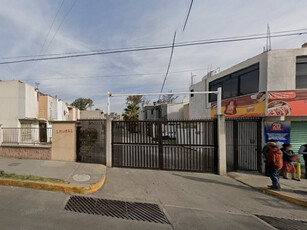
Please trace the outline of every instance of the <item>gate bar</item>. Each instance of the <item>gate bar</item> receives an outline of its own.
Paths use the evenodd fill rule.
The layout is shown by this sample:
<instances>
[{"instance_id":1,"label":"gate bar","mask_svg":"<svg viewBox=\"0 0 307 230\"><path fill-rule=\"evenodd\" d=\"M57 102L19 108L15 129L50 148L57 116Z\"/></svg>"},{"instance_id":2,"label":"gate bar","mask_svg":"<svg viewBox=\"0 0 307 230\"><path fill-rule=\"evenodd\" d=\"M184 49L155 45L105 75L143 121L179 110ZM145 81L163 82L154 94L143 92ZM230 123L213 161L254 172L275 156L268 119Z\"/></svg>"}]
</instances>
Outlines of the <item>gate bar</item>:
<instances>
[{"instance_id":1,"label":"gate bar","mask_svg":"<svg viewBox=\"0 0 307 230\"><path fill-rule=\"evenodd\" d=\"M146 96L165 95L182 95L201 94L216 94L217 96L217 115L221 115L222 114L221 110L222 104L222 88L220 87L216 90L218 91L210 91L192 92L180 92L162 93L145 93L127 94L113 94L110 92L107 93L108 98L107 103L108 111L108 115L110 115L110 109L111 103L110 98L113 97L117 97L136 96Z\"/></svg>"}]
</instances>

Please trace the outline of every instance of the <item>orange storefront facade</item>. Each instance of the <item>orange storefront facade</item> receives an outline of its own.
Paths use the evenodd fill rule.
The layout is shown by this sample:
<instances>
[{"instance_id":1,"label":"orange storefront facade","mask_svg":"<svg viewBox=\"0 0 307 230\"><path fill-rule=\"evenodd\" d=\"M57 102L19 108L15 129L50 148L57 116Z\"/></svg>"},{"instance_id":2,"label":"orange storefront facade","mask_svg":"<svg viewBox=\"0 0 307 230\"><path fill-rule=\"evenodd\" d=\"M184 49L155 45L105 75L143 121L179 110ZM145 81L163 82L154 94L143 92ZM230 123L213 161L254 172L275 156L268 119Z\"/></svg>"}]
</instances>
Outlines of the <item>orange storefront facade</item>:
<instances>
[{"instance_id":1,"label":"orange storefront facade","mask_svg":"<svg viewBox=\"0 0 307 230\"><path fill-rule=\"evenodd\" d=\"M254 94L246 95L225 100L222 101L222 113L227 117L261 117L266 116L271 117L280 116L307 116L307 90L293 90L291 91L279 91L261 92ZM216 101L211 104L211 117L217 114Z\"/></svg>"}]
</instances>

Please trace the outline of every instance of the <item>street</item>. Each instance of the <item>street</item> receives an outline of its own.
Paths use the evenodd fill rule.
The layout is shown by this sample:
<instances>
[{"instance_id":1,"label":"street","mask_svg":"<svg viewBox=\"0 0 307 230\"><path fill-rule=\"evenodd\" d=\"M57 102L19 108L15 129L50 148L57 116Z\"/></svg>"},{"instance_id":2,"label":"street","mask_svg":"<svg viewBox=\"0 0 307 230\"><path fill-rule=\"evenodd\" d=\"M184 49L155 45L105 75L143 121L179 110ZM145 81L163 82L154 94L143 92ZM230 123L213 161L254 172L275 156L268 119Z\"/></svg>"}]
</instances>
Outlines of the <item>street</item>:
<instances>
[{"instance_id":1,"label":"street","mask_svg":"<svg viewBox=\"0 0 307 230\"><path fill-rule=\"evenodd\" d=\"M260 215L301 220L307 221L306 208L295 205L271 196L259 192L228 177L223 177L212 174L167 171L112 168L107 170L107 181L102 189L88 196L108 199L159 204L166 215L171 224L160 224L131 220L72 212L64 210L65 205L71 195L62 193L34 190L23 188L0 186L0 229L130 229L275 229L254 215Z\"/></svg>"}]
</instances>

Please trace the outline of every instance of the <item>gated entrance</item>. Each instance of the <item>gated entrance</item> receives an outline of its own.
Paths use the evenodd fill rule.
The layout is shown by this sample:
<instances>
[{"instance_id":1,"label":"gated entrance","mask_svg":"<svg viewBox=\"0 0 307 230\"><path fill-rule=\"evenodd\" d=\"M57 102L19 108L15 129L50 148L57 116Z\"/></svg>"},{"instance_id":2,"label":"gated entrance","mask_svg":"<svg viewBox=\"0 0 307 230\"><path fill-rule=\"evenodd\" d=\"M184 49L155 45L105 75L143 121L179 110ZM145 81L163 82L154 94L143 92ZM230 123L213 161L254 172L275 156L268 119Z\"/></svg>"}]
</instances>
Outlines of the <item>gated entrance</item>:
<instances>
[{"instance_id":1,"label":"gated entrance","mask_svg":"<svg viewBox=\"0 0 307 230\"><path fill-rule=\"evenodd\" d=\"M105 153L106 147L105 135L106 127L106 120L102 120L81 120L80 121L77 127L77 161L81 162L90 163L99 163L106 164L106 151Z\"/></svg>"},{"instance_id":2,"label":"gated entrance","mask_svg":"<svg viewBox=\"0 0 307 230\"><path fill-rule=\"evenodd\" d=\"M197 121L112 121L112 165L118 167L128 167L186 171L215 172L216 168L217 153L216 122L212 120L201 120Z\"/></svg>"},{"instance_id":3,"label":"gated entrance","mask_svg":"<svg viewBox=\"0 0 307 230\"><path fill-rule=\"evenodd\" d=\"M227 167L228 171L241 170L255 170L261 171L261 151L262 147L261 132L261 119L250 119L252 118L245 119L242 118L238 119L226 119L226 139L227 161Z\"/></svg>"}]
</instances>

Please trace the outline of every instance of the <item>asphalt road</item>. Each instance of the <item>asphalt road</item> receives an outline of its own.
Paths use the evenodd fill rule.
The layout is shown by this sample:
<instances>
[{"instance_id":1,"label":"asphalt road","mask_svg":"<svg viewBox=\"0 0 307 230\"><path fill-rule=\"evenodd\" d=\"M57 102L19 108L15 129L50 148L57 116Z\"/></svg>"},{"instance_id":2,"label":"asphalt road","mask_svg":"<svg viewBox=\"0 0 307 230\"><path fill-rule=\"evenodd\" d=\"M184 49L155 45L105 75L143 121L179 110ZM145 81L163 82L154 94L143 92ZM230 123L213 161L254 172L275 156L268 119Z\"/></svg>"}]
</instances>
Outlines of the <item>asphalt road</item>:
<instances>
[{"instance_id":1,"label":"asphalt road","mask_svg":"<svg viewBox=\"0 0 307 230\"><path fill-rule=\"evenodd\" d=\"M65 211L64 207L70 196L67 194L12 187L0 186L0 229L75 229L197 229L275 229L256 217L255 214L293 219L307 220L307 209L259 192L248 187L230 178L211 174L148 170L126 169L113 168L107 170L107 181L103 188L95 193L87 196L120 200L158 203L165 213L171 224L159 224L92 215Z\"/></svg>"}]
</instances>

